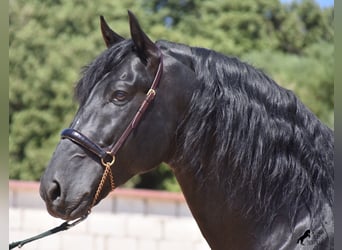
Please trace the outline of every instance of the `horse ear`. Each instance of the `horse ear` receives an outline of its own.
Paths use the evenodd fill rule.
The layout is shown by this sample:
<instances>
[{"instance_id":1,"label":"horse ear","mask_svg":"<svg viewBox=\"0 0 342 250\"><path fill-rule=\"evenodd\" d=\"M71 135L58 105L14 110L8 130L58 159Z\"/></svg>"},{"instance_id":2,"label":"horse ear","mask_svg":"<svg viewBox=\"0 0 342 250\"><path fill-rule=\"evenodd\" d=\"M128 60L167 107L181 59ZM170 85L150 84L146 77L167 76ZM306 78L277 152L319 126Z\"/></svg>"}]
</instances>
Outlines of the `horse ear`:
<instances>
[{"instance_id":1,"label":"horse ear","mask_svg":"<svg viewBox=\"0 0 342 250\"><path fill-rule=\"evenodd\" d=\"M139 57L142 61L147 63L149 65L154 62L158 59L159 61L159 50L157 46L150 39L144 32L141 28L138 21L132 12L128 11L130 27L131 36Z\"/></svg>"},{"instance_id":2,"label":"horse ear","mask_svg":"<svg viewBox=\"0 0 342 250\"><path fill-rule=\"evenodd\" d=\"M125 39L113 31L108 25L105 20L103 16L101 14L100 19L100 23L102 35L104 40L107 47L108 48L115 44L125 40Z\"/></svg>"}]
</instances>

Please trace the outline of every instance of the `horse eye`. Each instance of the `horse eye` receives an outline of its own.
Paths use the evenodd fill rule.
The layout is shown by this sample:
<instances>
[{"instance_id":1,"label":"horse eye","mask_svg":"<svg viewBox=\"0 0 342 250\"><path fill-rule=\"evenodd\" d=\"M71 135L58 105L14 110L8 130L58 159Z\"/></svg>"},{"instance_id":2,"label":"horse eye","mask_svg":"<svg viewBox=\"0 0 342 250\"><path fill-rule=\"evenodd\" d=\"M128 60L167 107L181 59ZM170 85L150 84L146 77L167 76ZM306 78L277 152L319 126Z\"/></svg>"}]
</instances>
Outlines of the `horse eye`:
<instances>
[{"instance_id":1,"label":"horse eye","mask_svg":"<svg viewBox=\"0 0 342 250\"><path fill-rule=\"evenodd\" d=\"M115 101L119 101L120 102L125 101L128 95L128 93L124 91L118 90L119 91L115 91L113 96L113 100Z\"/></svg>"}]
</instances>

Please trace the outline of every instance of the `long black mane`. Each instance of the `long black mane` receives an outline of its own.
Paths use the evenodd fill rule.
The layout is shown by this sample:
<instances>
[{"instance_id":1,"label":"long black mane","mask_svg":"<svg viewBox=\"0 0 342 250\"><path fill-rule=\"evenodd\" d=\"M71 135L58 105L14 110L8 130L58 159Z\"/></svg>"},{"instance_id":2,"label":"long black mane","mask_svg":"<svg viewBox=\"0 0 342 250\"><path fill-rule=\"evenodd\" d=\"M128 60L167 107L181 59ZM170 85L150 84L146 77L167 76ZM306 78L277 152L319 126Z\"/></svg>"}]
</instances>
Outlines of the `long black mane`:
<instances>
[{"instance_id":1,"label":"long black mane","mask_svg":"<svg viewBox=\"0 0 342 250\"><path fill-rule=\"evenodd\" d=\"M304 203L314 215L321 208L324 201L333 204L333 132L318 120L298 99L292 92L281 87L261 71L235 58L228 57L207 49L197 48L192 48L192 61L194 70L201 84L193 95L189 109L185 118L178 130L179 155L178 162L193 166L192 170L202 179L205 186L205 178L216 178L226 191L227 200L231 203L235 199L243 200L241 207L246 214L252 214L265 221L271 221L278 209L286 207L289 211L288 217L294 218L296 210Z\"/></svg>"}]
</instances>

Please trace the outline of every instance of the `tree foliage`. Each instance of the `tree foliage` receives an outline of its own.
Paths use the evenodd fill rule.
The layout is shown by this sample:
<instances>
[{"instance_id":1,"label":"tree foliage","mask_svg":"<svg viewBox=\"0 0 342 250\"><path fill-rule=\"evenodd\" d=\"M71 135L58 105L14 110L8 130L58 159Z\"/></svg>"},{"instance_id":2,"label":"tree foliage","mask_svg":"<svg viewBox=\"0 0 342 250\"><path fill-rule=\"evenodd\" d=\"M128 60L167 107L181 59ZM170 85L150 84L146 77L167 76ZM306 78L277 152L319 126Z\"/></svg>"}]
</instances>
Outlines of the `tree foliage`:
<instances>
[{"instance_id":1,"label":"tree foliage","mask_svg":"<svg viewBox=\"0 0 342 250\"><path fill-rule=\"evenodd\" d=\"M10 178L32 180L38 180L58 142L61 129L70 123L76 109L76 103L72 101L74 84L78 79L80 70L105 48L99 29L99 15L104 15L115 31L125 37L129 37L129 33L126 10L130 9L137 15L145 31L154 39L164 39L191 45L210 48L223 53L240 57L271 75L279 84L291 89L325 122L332 127L334 119L333 84L334 53L333 8L322 9L312 0L295 1L291 4L284 4L276 0L232 0L228 1L214 0L210 1L196 0L139 0L115 1L105 0L100 3L93 1L45 0L10 0L9 5L9 42L10 118ZM128 185L142 187L169 189L173 190L178 188L171 172L164 165L152 173L136 177Z\"/></svg>"}]
</instances>

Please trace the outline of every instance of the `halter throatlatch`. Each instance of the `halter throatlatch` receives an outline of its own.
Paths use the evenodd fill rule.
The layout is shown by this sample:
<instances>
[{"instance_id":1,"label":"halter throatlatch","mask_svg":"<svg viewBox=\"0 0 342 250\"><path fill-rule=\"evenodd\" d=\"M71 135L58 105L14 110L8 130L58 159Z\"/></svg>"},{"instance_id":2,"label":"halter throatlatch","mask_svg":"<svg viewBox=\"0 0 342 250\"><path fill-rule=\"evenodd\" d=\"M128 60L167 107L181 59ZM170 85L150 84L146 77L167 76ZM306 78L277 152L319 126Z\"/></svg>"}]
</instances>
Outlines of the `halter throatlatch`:
<instances>
[{"instance_id":1,"label":"halter throatlatch","mask_svg":"<svg viewBox=\"0 0 342 250\"><path fill-rule=\"evenodd\" d=\"M111 191L115 189L115 184L113 175L111 169L115 162L117 152L122 146L125 142L131 133L138 125L151 102L155 98L156 94L156 89L160 81L162 75L163 67L163 63L162 54L159 50L159 63L157 71L153 81L149 90L146 95L146 96L135 115L127 127L119 138L109 151L102 148L95 143L86 136L79 131L72 128L68 128L62 131L61 136L62 139L68 139L85 149L91 152L97 156L100 160L102 165L105 167L104 172L100 181L92 203L89 209L89 213L98 200L99 197L108 176L110 181Z\"/></svg>"}]
</instances>

